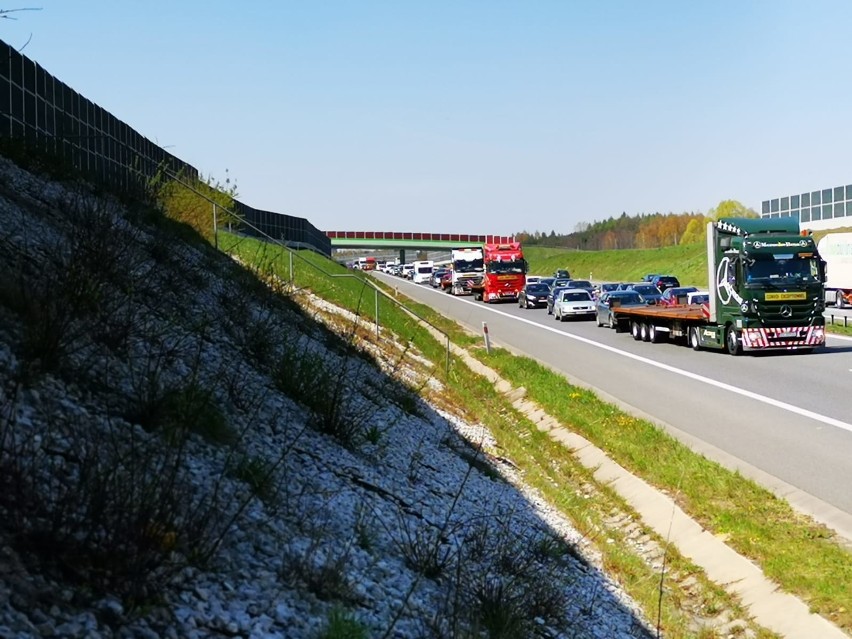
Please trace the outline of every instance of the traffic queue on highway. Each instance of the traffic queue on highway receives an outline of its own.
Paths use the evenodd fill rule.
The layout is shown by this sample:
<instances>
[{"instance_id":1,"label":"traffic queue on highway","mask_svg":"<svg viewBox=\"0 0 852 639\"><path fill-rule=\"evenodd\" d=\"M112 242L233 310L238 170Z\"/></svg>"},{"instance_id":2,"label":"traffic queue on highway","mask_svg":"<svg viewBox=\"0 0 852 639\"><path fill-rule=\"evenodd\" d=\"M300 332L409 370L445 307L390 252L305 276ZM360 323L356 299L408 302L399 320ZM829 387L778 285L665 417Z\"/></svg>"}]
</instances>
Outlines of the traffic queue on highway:
<instances>
[{"instance_id":1,"label":"traffic queue on highway","mask_svg":"<svg viewBox=\"0 0 852 639\"><path fill-rule=\"evenodd\" d=\"M624 304L674 306L680 304L706 304L710 294L695 287L681 287L676 276L664 274L648 274L639 282L600 282L594 283L589 280L572 279L568 270L560 269L550 276L526 275L526 282L516 299L520 308L529 309L543 308L558 321L573 319L597 319L598 325L611 324L610 295ZM433 265L429 277L423 276L416 281L449 292L452 282L453 269ZM404 264L389 264L379 270L406 279L414 280L417 269L429 268L422 262Z\"/></svg>"},{"instance_id":2,"label":"traffic queue on highway","mask_svg":"<svg viewBox=\"0 0 852 639\"><path fill-rule=\"evenodd\" d=\"M560 322L573 318L595 319L598 326L606 325L618 332L629 332L635 340L654 342L679 339L695 349L724 350L735 356L747 351L780 350L808 352L825 344L825 304L826 262L820 256L811 232L801 229L796 218L723 218L707 223L708 288L682 287L676 276L668 274L649 274L640 282L609 282L594 284L588 280L572 279L568 270L559 270L550 277L527 275L527 264L519 242L454 249L449 271L436 275L433 262L416 262L398 269L415 282L440 286L453 295L470 294L486 303L511 300L524 309L543 307Z\"/></svg>"}]
</instances>

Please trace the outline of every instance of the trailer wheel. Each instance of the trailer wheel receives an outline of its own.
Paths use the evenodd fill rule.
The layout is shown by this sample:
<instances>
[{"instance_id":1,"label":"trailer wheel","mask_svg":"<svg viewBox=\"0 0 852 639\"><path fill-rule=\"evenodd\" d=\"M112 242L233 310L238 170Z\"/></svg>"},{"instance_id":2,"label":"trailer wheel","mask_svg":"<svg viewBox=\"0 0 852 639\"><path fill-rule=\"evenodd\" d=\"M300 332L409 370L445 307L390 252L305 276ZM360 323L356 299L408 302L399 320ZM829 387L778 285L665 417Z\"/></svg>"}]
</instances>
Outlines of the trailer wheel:
<instances>
[{"instance_id":1,"label":"trailer wheel","mask_svg":"<svg viewBox=\"0 0 852 639\"><path fill-rule=\"evenodd\" d=\"M654 324L650 324L648 330L649 336L649 340L653 343L657 343L661 342L663 337L663 333L657 330L657 328Z\"/></svg>"},{"instance_id":2,"label":"trailer wheel","mask_svg":"<svg viewBox=\"0 0 852 639\"><path fill-rule=\"evenodd\" d=\"M641 331L640 324L634 320L631 320L630 325L631 334L634 340L638 341L641 340Z\"/></svg>"},{"instance_id":3,"label":"trailer wheel","mask_svg":"<svg viewBox=\"0 0 852 639\"><path fill-rule=\"evenodd\" d=\"M701 347L699 333L699 329L696 325L688 328L688 342L692 349L696 351L701 350Z\"/></svg>"},{"instance_id":4,"label":"trailer wheel","mask_svg":"<svg viewBox=\"0 0 852 639\"><path fill-rule=\"evenodd\" d=\"M732 327L728 327L726 334L726 348L728 353L734 356L739 356L742 352L742 346L740 337L737 331Z\"/></svg>"}]
</instances>

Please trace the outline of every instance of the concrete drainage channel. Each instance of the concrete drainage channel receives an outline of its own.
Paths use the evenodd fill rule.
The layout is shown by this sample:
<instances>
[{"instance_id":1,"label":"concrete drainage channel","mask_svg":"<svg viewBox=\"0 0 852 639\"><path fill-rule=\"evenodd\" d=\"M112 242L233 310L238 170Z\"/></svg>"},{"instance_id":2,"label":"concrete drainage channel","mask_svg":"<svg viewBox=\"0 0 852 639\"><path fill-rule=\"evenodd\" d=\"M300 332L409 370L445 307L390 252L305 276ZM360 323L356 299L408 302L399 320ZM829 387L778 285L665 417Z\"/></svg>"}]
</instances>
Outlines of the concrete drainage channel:
<instances>
[{"instance_id":1,"label":"concrete drainage channel","mask_svg":"<svg viewBox=\"0 0 852 639\"><path fill-rule=\"evenodd\" d=\"M604 452L582 437L566 429L534 403L524 398L524 390L514 388L494 371L471 356L467 351L452 345L453 354L463 359L469 368L487 379L512 402L513 406L546 433L572 451L579 462L592 471L597 481L610 487L640 515L643 524L677 548L681 554L703 569L708 578L739 599L752 615L754 622L789 639L849 639L848 635L824 618L809 612L807 605L796 597L779 591L777 585L766 578L758 566L737 553L691 518L669 497L615 463ZM651 565L657 565L663 556L663 547L641 532L641 527L628 515L613 513L608 523L625 533L641 556ZM749 626L747 622L722 613L704 621L723 632ZM697 585L689 576L679 582L676 574L668 576L687 593Z\"/></svg>"}]
</instances>

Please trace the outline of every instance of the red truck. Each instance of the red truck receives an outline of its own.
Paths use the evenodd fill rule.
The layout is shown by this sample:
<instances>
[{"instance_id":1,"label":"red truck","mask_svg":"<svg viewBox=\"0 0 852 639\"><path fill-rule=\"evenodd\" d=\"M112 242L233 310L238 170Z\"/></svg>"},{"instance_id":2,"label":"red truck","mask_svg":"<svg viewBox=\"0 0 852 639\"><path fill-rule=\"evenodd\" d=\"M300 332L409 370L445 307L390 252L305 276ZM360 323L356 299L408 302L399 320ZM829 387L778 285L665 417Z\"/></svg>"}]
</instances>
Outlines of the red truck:
<instances>
[{"instance_id":1,"label":"red truck","mask_svg":"<svg viewBox=\"0 0 852 639\"><path fill-rule=\"evenodd\" d=\"M485 273L469 287L476 299L489 303L504 300L517 301L524 287L528 268L519 241L497 244L483 244L484 267Z\"/></svg>"}]
</instances>

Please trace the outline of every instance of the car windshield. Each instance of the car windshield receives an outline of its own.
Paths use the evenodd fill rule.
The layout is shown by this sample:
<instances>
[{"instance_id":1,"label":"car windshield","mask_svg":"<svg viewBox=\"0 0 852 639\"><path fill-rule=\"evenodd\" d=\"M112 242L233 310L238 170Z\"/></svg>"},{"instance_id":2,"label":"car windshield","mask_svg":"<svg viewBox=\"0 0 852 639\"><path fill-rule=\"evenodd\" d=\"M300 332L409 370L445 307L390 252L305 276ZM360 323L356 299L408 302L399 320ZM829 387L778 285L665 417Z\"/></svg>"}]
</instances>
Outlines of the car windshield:
<instances>
[{"instance_id":1,"label":"car windshield","mask_svg":"<svg viewBox=\"0 0 852 639\"><path fill-rule=\"evenodd\" d=\"M549 291L549 287L545 285L537 283L527 285L527 292L535 294L547 294Z\"/></svg>"},{"instance_id":2,"label":"car windshield","mask_svg":"<svg viewBox=\"0 0 852 639\"><path fill-rule=\"evenodd\" d=\"M571 280L571 286L578 288L593 288L590 282L586 280Z\"/></svg>"},{"instance_id":3,"label":"car windshield","mask_svg":"<svg viewBox=\"0 0 852 639\"><path fill-rule=\"evenodd\" d=\"M565 292L562 296L562 301L589 301L590 299L588 294L584 292Z\"/></svg>"},{"instance_id":4,"label":"car windshield","mask_svg":"<svg viewBox=\"0 0 852 639\"><path fill-rule=\"evenodd\" d=\"M659 295L659 291L653 285L647 284L642 284L633 286L633 290L642 295Z\"/></svg>"},{"instance_id":5,"label":"car windshield","mask_svg":"<svg viewBox=\"0 0 852 639\"><path fill-rule=\"evenodd\" d=\"M694 287L675 287L667 290L663 295L668 298L673 298L679 296L685 295L688 293L697 291L698 289Z\"/></svg>"}]
</instances>

